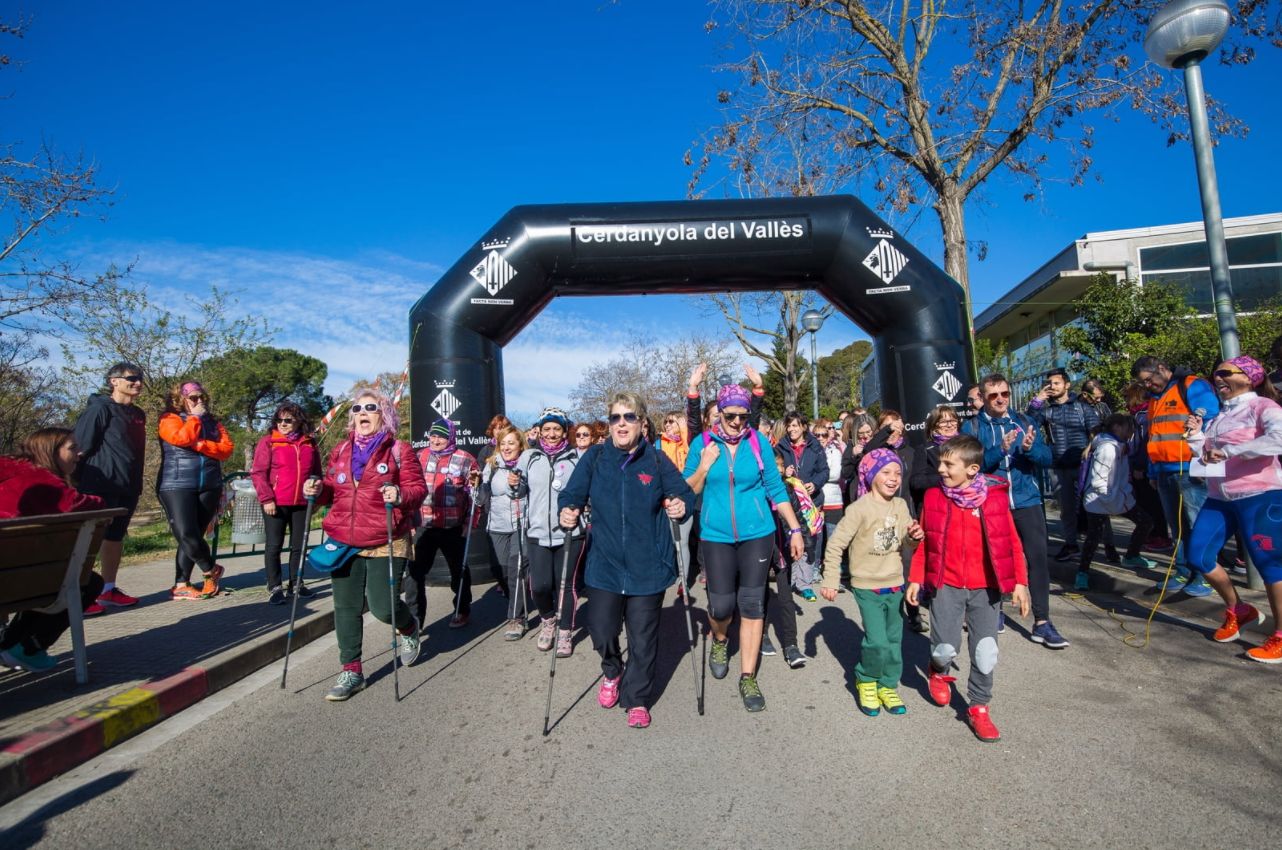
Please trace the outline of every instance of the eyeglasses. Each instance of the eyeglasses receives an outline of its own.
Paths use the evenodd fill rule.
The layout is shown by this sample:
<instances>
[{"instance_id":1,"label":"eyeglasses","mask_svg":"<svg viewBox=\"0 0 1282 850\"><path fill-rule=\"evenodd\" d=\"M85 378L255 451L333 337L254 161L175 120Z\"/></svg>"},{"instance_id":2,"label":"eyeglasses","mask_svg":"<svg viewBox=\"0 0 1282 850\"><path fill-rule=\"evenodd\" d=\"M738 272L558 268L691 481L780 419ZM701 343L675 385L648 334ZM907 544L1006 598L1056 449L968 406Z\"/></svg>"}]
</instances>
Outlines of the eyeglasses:
<instances>
[{"instance_id":1,"label":"eyeglasses","mask_svg":"<svg viewBox=\"0 0 1282 850\"><path fill-rule=\"evenodd\" d=\"M722 411L720 414L722 420L729 422L736 422L746 420L748 413L739 413Z\"/></svg>"},{"instance_id":2,"label":"eyeglasses","mask_svg":"<svg viewBox=\"0 0 1282 850\"><path fill-rule=\"evenodd\" d=\"M121 376L114 376L114 379L118 379L123 380L129 383L141 383L143 379L141 375L123 375Z\"/></svg>"},{"instance_id":3,"label":"eyeglasses","mask_svg":"<svg viewBox=\"0 0 1282 850\"><path fill-rule=\"evenodd\" d=\"M955 419L943 419L937 422L936 428L941 429L947 427L952 427L954 428L959 427L959 421Z\"/></svg>"},{"instance_id":4,"label":"eyeglasses","mask_svg":"<svg viewBox=\"0 0 1282 850\"><path fill-rule=\"evenodd\" d=\"M987 398L990 400L994 400L1000 398L1009 398L1011 394L1009 390L1005 391L987 393Z\"/></svg>"},{"instance_id":5,"label":"eyeglasses","mask_svg":"<svg viewBox=\"0 0 1282 850\"><path fill-rule=\"evenodd\" d=\"M626 412L624 413L610 413L608 419L610 424L618 424L621 420L630 423L635 423L639 420L639 416L634 412Z\"/></svg>"},{"instance_id":6,"label":"eyeglasses","mask_svg":"<svg viewBox=\"0 0 1282 850\"><path fill-rule=\"evenodd\" d=\"M1227 378L1233 375L1244 375L1245 373L1240 370L1236 370L1220 369L1222 370L1217 370L1213 373L1214 377Z\"/></svg>"},{"instance_id":7,"label":"eyeglasses","mask_svg":"<svg viewBox=\"0 0 1282 850\"><path fill-rule=\"evenodd\" d=\"M297 421L295 419L286 417L276 418L275 422L279 424L293 424Z\"/></svg>"},{"instance_id":8,"label":"eyeglasses","mask_svg":"<svg viewBox=\"0 0 1282 850\"><path fill-rule=\"evenodd\" d=\"M376 403L367 403L363 404L352 404L352 412L375 412L379 410L379 405Z\"/></svg>"}]
</instances>

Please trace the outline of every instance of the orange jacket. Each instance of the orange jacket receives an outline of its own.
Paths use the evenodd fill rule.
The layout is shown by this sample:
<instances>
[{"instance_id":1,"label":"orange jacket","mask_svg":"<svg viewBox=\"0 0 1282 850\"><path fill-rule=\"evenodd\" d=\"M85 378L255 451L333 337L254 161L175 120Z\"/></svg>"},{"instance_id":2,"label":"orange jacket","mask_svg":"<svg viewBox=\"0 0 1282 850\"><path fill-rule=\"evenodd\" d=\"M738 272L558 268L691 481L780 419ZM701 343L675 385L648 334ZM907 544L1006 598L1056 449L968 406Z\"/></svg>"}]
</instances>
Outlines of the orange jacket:
<instances>
[{"instance_id":1,"label":"orange jacket","mask_svg":"<svg viewBox=\"0 0 1282 850\"><path fill-rule=\"evenodd\" d=\"M172 445L190 449L220 462L229 459L234 448L234 444L225 427L219 422L215 422L217 436L213 439L202 438L202 417L188 416L185 420L177 414L171 412L163 414L158 424L159 438Z\"/></svg>"}]
</instances>

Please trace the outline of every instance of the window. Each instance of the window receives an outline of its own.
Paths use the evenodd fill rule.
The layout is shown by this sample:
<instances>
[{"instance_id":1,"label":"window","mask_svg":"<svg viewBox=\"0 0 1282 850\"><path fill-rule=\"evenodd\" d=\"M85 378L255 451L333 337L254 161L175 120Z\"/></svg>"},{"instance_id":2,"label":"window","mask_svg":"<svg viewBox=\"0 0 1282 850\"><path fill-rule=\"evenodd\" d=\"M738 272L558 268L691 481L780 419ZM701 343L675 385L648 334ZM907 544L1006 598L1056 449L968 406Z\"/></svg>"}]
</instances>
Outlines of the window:
<instances>
[{"instance_id":1,"label":"window","mask_svg":"<svg viewBox=\"0 0 1282 850\"><path fill-rule=\"evenodd\" d=\"M1254 309L1282 294L1282 233L1269 233L1230 238L1226 240L1235 308L1247 310ZM1141 282L1161 282L1183 292L1189 305L1203 313L1214 312L1209 269L1209 255L1205 241L1174 245L1165 245L1140 248Z\"/></svg>"}]
</instances>

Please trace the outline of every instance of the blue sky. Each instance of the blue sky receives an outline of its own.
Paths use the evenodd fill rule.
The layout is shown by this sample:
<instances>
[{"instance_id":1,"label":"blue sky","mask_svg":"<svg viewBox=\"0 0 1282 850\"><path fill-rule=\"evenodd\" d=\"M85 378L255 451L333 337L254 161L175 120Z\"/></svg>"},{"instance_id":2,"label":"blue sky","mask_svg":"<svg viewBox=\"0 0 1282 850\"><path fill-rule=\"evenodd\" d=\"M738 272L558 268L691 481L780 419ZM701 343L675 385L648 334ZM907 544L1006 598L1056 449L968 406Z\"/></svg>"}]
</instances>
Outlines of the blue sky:
<instances>
[{"instance_id":1,"label":"blue sky","mask_svg":"<svg viewBox=\"0 0 1282 850\"><path fill-rule=\"evenodd\" d=\"M105 261L137 259L136 277L155 287L202 292L213 282L239 290L245 308L266 311L284 328L276 341L322 358L331 366L330 392L343 391L355 378L404 366L406 310L490 225L516 204L684 198L690 173L682 154L719 116L715 93L734 82L714 69L726 59L719 36L704 31L710 8L698 0L566 0L555 3L427 4L414 2L201 4L64 2L18 5L31 18L27 38L8 47L23 64L0 75L10 99L0 103L5 138L83 151L101 164L102 183L117 187L116 203L105 222L83 220L58 237L61 251L80 258L86 271ZM1097 120L1096 175L1080 188L1050 182L1038 201L1022 202L1023 188L998 181L968 211L968 236L989 244L989 260L970 266L977 312L1084 232L1198 220L1200 211L1188 146L1166 147L1162 130L1126 113L1118 124ZM578 366L615 356L627 336L696 328L724 336L724 325L679 297L556 300L505 352L509 404L517 413L564 400ZM1278 211L1279 120L1274 90L1282 65L1276 49L1248 69L1206 68L1206 86L1253 127L1248 140L1224 142L1217 154L1224 213L1233 216ZM937 261L941 254L932 211L891 222ZM823 353L863 335L851 322L833 319L818 336Z\"/></svg>"}]
</instances>

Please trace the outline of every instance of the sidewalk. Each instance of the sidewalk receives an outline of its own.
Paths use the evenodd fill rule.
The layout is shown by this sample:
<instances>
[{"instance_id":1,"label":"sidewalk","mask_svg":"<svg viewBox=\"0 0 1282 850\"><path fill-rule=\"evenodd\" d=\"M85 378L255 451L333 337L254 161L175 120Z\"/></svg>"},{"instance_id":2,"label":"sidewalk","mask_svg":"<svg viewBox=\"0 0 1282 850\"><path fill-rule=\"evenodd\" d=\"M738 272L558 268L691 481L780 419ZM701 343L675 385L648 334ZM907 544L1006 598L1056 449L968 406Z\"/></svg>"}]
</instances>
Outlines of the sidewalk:
<instances>
[{"instance_id":1,"label":"sidewalk","mask_svg":"<svg viewBox=\"0 0 1282 850\"><path fill-rule=\"evenodd\" d=\"M90 680L85 686L76 685L68 635L49 651L61 662L55 669L39 675L0 667L0 804L85 761L283 656L291 606L268 606L261 549L256 554L218 558L227 571L223 581L224 592L209 600L173 601L168 597L174 570L172 557L121 568L120 585L141 600L134 608L114 609L85 621ZM328 579L307 581L315 596L300 600L294 638L295 649L333 630Z\"/></svg>"}]
</instances>

